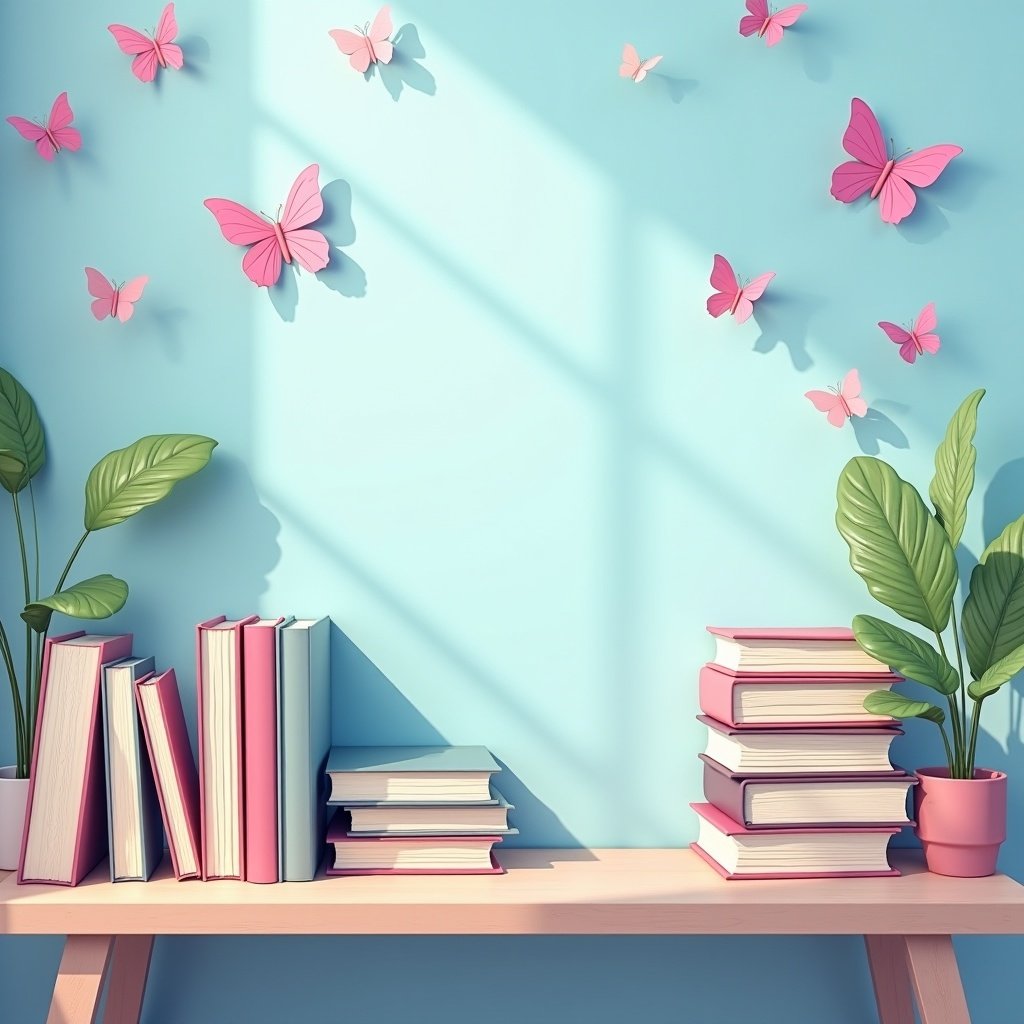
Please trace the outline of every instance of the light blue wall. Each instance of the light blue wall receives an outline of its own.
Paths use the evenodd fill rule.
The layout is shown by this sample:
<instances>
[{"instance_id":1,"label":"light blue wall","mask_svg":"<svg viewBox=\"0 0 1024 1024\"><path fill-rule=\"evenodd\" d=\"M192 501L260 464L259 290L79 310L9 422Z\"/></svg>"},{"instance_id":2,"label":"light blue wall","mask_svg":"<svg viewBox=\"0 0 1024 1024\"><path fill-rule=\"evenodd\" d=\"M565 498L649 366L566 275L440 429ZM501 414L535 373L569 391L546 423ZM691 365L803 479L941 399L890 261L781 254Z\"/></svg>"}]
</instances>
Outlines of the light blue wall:
<instances>
[{"instance_id":1,"label":"light blue wall","mask_svg":"<svg viewBox=\"0 0 1024 1024\"><path fill-rule=\"evenodd\" d=\"M1013 315L1024 221L1018 196L1024 144L1008 118L1024 82L1019 56L1024 9L1004 0L976 12L931 0L818 2L776 50L736 34L742 4L407 1L394 10L404 61L368 83L350 69L325 33L373 17L373 3L179 3L187 70L141 86L103 27L112 20L152 26L160 0L40 1L0 7L1 112L37 116L66 87L86 146L48 166L2 125L3 362L38 399L52 455L40 485L47 579L56 575L79 530L82 482L95 459L149 431L196 430L221 440L212 467L159 508L88 542L79 572L113 571L131 580L132 600L110 627L135 630L138 648L176 666L190 695L192 624L213 613L328 613L347 635L335 637L336 742L486 742L503 761L524 845L682 845L695 834L687 802L700 796L695 670L711 653L704 624L842 622L871 605L832 526L835 475L851 454L879 451L922 486L947 417L966 391L984 384L977 495L962 554L964 566L1024 503L1020 387L1024 364ZM661 1021L861 1024L873 1012L859 943L851 940L253 940L163 940L158 946L145 1022L299 1021L345 1015L449 1022L453 1005L495 1021ZM219 194L271 211L302 166L321 164L336 269L315 280L304 274L270 297L247 282L201 200ZM966 149L901 229L881 224L875 209L841 207L827 193L853 95L871 102L899 149L953 141ZM1000 938L958 944L975 1021L1004 1024L1019 1006L1018 941ZM1 1017L19 1024L41 1019L59 953L53 940L0 940ZM712 321L703 310L713 252L722 251L747 275L778 271L755 322ZM87 263L122 278L146 272L152 280L129 326L91 320L82 269ZM854 367L860 367L872 421L836 432L801 397ZM1021 773L1020 690L1006 691L988 705L982 763ZM906 319L936 300L944 349L907 367L873 324ZM666 59L640 87L616 77L624 41ZM1024 799L1016 785L1004 868L1024 872ZM914 727L898 751L909 766L936 760L935 736ZM722 1012L740 962L762 999ZM7 707L0 711L0 763L13 758Z\"/></svg>"}]
</instances>

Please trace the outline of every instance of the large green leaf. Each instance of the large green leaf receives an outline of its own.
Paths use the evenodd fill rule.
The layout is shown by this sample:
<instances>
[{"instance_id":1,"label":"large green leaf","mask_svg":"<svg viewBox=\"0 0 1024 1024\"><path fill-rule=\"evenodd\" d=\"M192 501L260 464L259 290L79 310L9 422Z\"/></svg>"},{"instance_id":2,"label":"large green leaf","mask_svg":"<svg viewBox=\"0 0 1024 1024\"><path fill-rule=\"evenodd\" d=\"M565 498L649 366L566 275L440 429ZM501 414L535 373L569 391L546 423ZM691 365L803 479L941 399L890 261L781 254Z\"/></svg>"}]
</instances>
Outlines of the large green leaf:
<instances>
[{"instance_id":1,"label":"large green leaf","mask_svg":"<svg viewBox=\"0 0 1024 1024\"><path fill-rule=\"evenodd\" d=\"M978 406L986 391L979 388L968 396L953 415L944 437L935 454L935 474L929 488L929 494L936 512L954 548L959 544L967 519L967 503L975 483L976 450L972 444L976 430Z\"/></svg>"},{"instance_id":2,"label":"large green leaf","mask_svg":"<svg viewBox=\"0 0 1024 1024\"><path fill-rule=\"evenodd\" d=\"M0 449L0 478L4 481L3 486L10 491L18 492L27 480L25 464L18 454L8 449Z\"/></svg>"},{"instance_id":3,"label":"large green leaf","mask_svg":"<svg viewBox=\"0 0 1024 1024\"><path fill-rule=\"evenodd\" d=\"M42 633L47 629L53 612L59 612L75 618L100 619L108 617L121 609L127 600L128 586L126 582L109 574L103 574L80 582L47 598L28 604L20 615L35 631Z\"/></svg>"},{"instance_id":4,"label":"large green leaf","mask_svg":"<svg viewBox=\"0 0 1024 1024\"><path fill-rule=\"evenodd\" d=\"M849 546L851 566L864 580L872 596L899 614L935 632L941 632L947 625L957 578L955 557L947 536L914 487L901 479L889 465L876 458L860 456L850 460L840 475L837 491L837 527Z\"/></svg>"},{"instance_id":5,"label":"large green leaf","mask_svg":"<svg viewBox=\"0 0 1024 1024\"><path fill-rule=\"evenodd\" d=\"M32 398L19 382L7 371L0 367L0 448L10 451L28 470L14 473L0 468L0 485L13 494L19 492L42 467L45 461L45 443L42 424Z\"/></svg>"},{"instance_id":6,"label":"large green leaf","mask_svg":"<svg viewBox=\"0 0 1024 1024\"><path fill-rule=\"evenodd\" d=\"M147 435L126 448L109 453L92 469L86 484L85 526L88 531L97 530L118 524L165 497L175 484L205 467L217 442L205 436L188 434Z\"/></svg>"},{"instance_id":7,"label":"large green leaf","mask_svg":"<svg viewBox=\"0 0 1024 1024\"><path fill-rule=\"evenodd\" d=\"M979 678L997 661L1024 643L1024 516L1008 525L983 553L971 576L970 591L964 603L962 622L970 668L975 678Z\"/></svg>"},{"instance_id":8,"label":"large green leaf","mask_svg":"<svg viewBox=\"0 0 1024 1024\"><path fill-rule=\"evenodd\" d=\"M981 700L992 694L1024 668L1024 644L1009 653L990 666L979 679L971 683L968 689L969 695L976 700Z\"/></svg>"},{"instance_id":9,"label":"large green leaf","mask_svg":"<svg viewBox=\"0 0 1024 1024\"><path fill-rule=\"evenodd\" d=\"M886 715L901 719L921 717L940 725L945 721L945 714L941 709L927 702L911 700L899 694L884 690L869 693L862 703L866 711L878 715Z\"/></svg>"},{"instance_id":10,"label":"large green leaf","mask_svg":"<svg viewBox=\"0 0 1024 1024\"><path fill-rule=\"evenodd\" d=\"M899 674L930 687L947 696L956 692L960 684L959 674L938 652L922 639L894 625L869 615L857 615L853 621L853 629L860 647L877 660L892 667Z\"/></svg>"}]
</instances>

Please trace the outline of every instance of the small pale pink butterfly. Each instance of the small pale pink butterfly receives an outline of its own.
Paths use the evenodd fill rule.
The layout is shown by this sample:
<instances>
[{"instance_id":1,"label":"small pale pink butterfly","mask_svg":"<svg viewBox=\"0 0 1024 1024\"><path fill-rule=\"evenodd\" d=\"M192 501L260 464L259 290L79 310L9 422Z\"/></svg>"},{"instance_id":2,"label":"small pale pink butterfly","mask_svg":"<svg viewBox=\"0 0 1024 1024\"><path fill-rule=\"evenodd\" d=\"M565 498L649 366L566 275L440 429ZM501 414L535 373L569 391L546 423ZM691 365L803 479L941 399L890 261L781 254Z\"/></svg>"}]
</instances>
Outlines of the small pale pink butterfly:
<instances>
[{"instance_id":1,"label":"small pale pink butterfly","mask_svg":"<svg viewBox=\"0 0 1024 1024\"><path fill-rule=\"evenodd\" d=\"M717 318L726 312L733 313L737 323L744 323L752 314L754 301L760 299L770 282L775 277L775 272L768 272L741 286L728 260L717 253L714 258L710 281L716 292L707 299L707 309L711 316Z\"/></svg>"},{"instance_id":2,"label":"small pale pink butterfly","mask_svg":"<svg viewBox=\"0 0 1024 1024\"><path fill-rule=\"evenodd\" d=\"M840 429L852 416L861 417L866 415L868 408L866 401L861 397L861 385L857 369L851 369L840 384L826 391L816 390L810 391L804 394L813 404L816 409L827 414L828 423Z\"/></svg>"},{"instance_id":3,"label":"small pale pink butterfly","mask_svg":"<svg viewBox=\"0 0 1024 1024\"><path fill-rule=\"evenodd\" d=\"M125 25L113 24L107 26L123 53L136 56L131 65L132 73L141 81L146 83L154 81L158 67L180 69L184 62L182 50L174 41L178 31L173 3L168 3L162 11L155 33L151 37Z\"/></svg>"},{"instance_id":4,"label":"small pale pink butterfly","mask_svg":"<svg viewBox=\"0 0 1024 1024\"><path fill-rule=\"evenodd\" d=\"M79 131L70 126L74 117L66 91L60 94L53 103L49 117L45 123L38 123L16 116L7 117L7 121L25 138L35 143L36 150L43 159L51 162L61 149L76 151L81 148L81 137Z\"/></svg>"},{"instance_id":5,"label":"small pale pink butterfly","mask_svg":"<svg viewBox=\"0 0 1024 1024\"><path fill-rule=\"evenodd\" d=\"M655 67L663 58L662 54L641 60L635 47L627 42L624 46L622 53L622 62L619 69L619 76L624 77L631 77L634 82L638 83L642 82L650 70Z\"/></svg>"},{"instance_id":6,"label":"small pale pink butterfly","mask_svg":"<svg viewBox=\"0 0 1024 1024\"><path fill-rule=\"evenodd\" d=\"M807 9L807 4L797 4L773 13L769 11L768 0L746 0L745 5L750 14L742 18L739 24L739 33L747 38L755 33L760 37L764 37L768 47L776 46L783 38L784 28L792 26Z\"/></svg>"},{"instance_id":7,"label":"small pale pink butterfly","mask_svg":"<svg viewBox=\"0 0 1024 1024\"><path fill-rule=\"evenodd\" d=\"M94 268L85 267L89 294L96 300L91 303L92 313L97 320L102 320L108 317L115 317L123 323L128 321L134 313L134 304L140 300L145 286L148 282L148 276L141 276L119 285L115 284Z\"/></svg>"},{"instance_id":8,"label":"small pale pink butterfly","mask_svg":"<svg viewBox=\"0 0 1024 1024\"><path fill-rule=\"evenodd\" d=\"M334 39L339 49L350 58L350 65L360 73L365 73L371 64L376 63L388 64L393 58L393 45L389 40L393 27L389 6L385 5L380 10L371 25L365 25L361 31L357 28L355 32L338 29L329 31L329 35Z\"/></svg>"},{"instance_id":9,"label":"small pale pink butterfly","mask_svg":"<svg viewBox=\"0 0 1024 1024\"><path fill-rule=\"evenodd\" d=\"M900 346L899 355L908 363L914 363L919 354L924 353L934 354L940 347L940 338L935 332L937 321L934 303L929 303L922 310L913 326L906 329L888 321L879 322L878 325L892 341Z\"/></svg>"}]
</instances>

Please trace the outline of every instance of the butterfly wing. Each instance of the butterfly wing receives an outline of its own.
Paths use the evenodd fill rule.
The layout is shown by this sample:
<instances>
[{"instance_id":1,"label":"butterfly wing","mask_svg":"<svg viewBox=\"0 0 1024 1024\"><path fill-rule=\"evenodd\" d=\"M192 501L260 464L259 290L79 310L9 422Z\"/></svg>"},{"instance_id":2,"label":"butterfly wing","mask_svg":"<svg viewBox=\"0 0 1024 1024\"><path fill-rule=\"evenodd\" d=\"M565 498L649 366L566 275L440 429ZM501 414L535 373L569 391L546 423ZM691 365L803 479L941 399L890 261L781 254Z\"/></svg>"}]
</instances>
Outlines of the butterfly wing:
<instances>
[{"instance_id":1,"label":"butterfly wing","mask_svg":"<svg viewBox=\"0 0 1024 1024\"><path fill-rule=\"evenodd\" d=\"M226 240L236 245L250 245L271 238L276 241L276 235L272 224L238 203L223 198L210 198L203 202L215 217Z\"/></svg>"},{"instance_id":2,"label":"butterfly wing","mask_svg":"<svg viewBox=\"0 0 1024 1024\"><path fill-rule=\"evenodd\" d=\"M369 40L362 34L340 29L330 31L329 35L334 39L340 51L349 56L351 66L360 73L365 73L372 60Z\"/></svg>"},{"instance_id":3,"label":"butterfly wing","mask_svg":"<svg viewBox=\"0 0 1024 1024\"><path fill-rule=\"evenodd\" d=\"M127 322L134 315L134 305L141 297L145 286L148 281L148 276L142 276L125 283L118 292L117 305L117 317L121 323Z\"/></svg>"},{"instance_id":4,"label":"butterfly wing","mask_svg":"<svg viewBox=\"0 0 1024 1024\"><path fill-rule=\"evenodd\" d=\"M154 49L153 40L142 33L128 26L117 24L110 24L108 28L123 53L130 55L137 55Z\"/></svg>"},{"instance_id":5,"label":"butterfly wing","mask_svg":"<svg viewBox=\"0 0 1024 1024\"><path fill-rule=\"evenodd\" d=\"M851 203L865 193L871 190L878 178L880 171L859 161L849 161L837 166L833 173L830 191L834 198L844 203Z\"/></svg>"},{"instance_id":6,"label":"butterfly wing","mask_svg":"<svg viewBox=\"0 0 1024 1024\"><path fill-rule=\"evenodd\" d=\"M389 39L393 29L389 6L385 5L380 9L371 26L369 34L369 38L374 58L385 65L391 61L393 54L393 45Z\"/></svg>"},{"instance_id":7,"label":"butterfly wing","mask_svg":"<svg viewBox=\"0 0 1024 1024\"><path fill-rule=\"evenodd\" d=\"M937 320L934 303L929 303L922 310L914 326L914 336L918 345L922 351L933 354L940 348L940 338L935 332L937 325Z\"/></svg>"},{"instance_id":8,"label":"butterfly wing","mask_svg":"<svg viewBox=\"0 0 1024 1024\"><path fill-rule=\"evenodd\" d=\"M851 115L849 124L843 138L843 147L851 156L876 170L876 178L889 160L881 128L875 116L866 103L858 98L854 98L851 103Z\"/></svg>"},{"instance_id":9,"label":"butterfly wing","mask_svg":"<svg viewBox=\"0 0 1024 1024\"><path fill-rule=\"evenodd\" d=\"M751 280L742 290L744 297L752 301L761 298L768 285L775 275L775 272L768 272Z\"/></svg>"},{"instance_id":10,"label":"butterfly wing","mask_svg":"<svg viewBox=\"0 0 1024 1024\"><path fill-rule=\"evenodd\" d=\"M852 368L844 378L840 387L840 394L846 402L852 416L863 417L867 411L867 405L864 399L860 397L861 389L861 384L858 371Z\"/></svg>"},{"instance_id":11,"label":"butterfly wing","mask_svg":"<svg viewBox=\"0 0 1024 1024\"><path fill-rule=\"evenodd\" d=\"M892 342L900 346L900 355L907 363L913 363L916 359L917 351L913 335L900 326L890 322L879 322L878 325Z\"/></svg>"},{"instance_id":12,"label":"butterfly wing","mask_svg":"<svg viewBox=\"0 0 1024 1024\"><path fill-rule=\"evenodd\" d=\"M276 283L281 273L283 258L280 246L272 231L271 236L251 246L244 256L242 266L244 272L256 285L269 287Z\"/></svg>"},{"instance_id":13,"label":"butterfly wing","mask_svg":"<svg viewBox=\"0 0 1024 1024\"><path fill-rule=\"evenodd\" d=\"M638 83L644 80L650 70L658 64L663 59L663 55L657 55L643 60L638 67L634 76L634 80Z\"/></svg>"},{"instance_id":14,"label":"butterfly wing","mask_svg":"<svg viewBox=\"0 0 1024 1024\"><path fill-rule=\"evenodd\" d=\"M133 61L131 67L132 73L141 81L145 83L152 82L156 76L158 65L158 59L156 47L152 46L147 52L140 53Z\"/></svg>"},{"instance_id":15,"label":"butterfly wing","mask_svg":"<svg viewBox=\"0 0 1024 1024\"><path fill-rule=\"evenodd\" d=\"M741 18L739 25L739 31L741 35L748 37L758 32L766 19L756 15L748 15ZM750 5L748 2L748 9ZM767 4L765 6L767 10Z\"/></svg>"},{"instance_id":16,"label":"butterfly wing","mask_svg":"<svg viewBox=\"0 0 1024 1024\"><path fill-rule=\"evenodd\" d=\"M952 159L964 151L957 145L942 144L924 149L916 153L911 153L895 162L892 173L912 185L918 187L925 187L934 183Z\"/></svg>"},{"instance_id":17,"label":"butterfly wing","mask_svg":"<svg viewBox=\"0 0 1024 1024\"><path fill-rule=\"evenodd\" d=\"M632 77L634 73L638 70L641 62L636 48L632 44L626 43L623 48L620 68L618 73L623 77Z\"/></svg>"},{"instance_id":18,"label":"butterfly wing","mask_svg":"<svg viewBox=\"0 0 1024 1024\"><path fill-rule=\"evenodd\" d=\"M44 128L32 121L16 116L11 116L6 119L23 137L34 143L38 153L45 160L52 161L57 151L52 144Z\"/></svg>"},{"instance_id":19,"label":"butterfly wing","mask_svg":"<svg viewBox=\"0 0 1024 1024\"><path fill-rule=\"evenodd\" d=\"M783 27L791 27L807 9L807 4L796 4L779 11L770 17L772 21Z\"/></svg>"},{"instance_id":20,"label":"butterfly wing","mask_svg":"<svg viewBox=\"0 0 1024 1024\"><path fill-rule=\"evenodd\" d=\"M912 212L916 204L916 195L910 185L895 173L895 169L887 176L879 195L879 206L882 222L895 224L899 222Z\"/></svg>"},{"instance_id":21,"label":"butterfly wing","mask_svg":"<svg viewBox=\"0 0 1024 1024\"><path fill-rule=\"evenodd\" d=\"M81 137L79 131L71 126L74 116L67 97L67 92L63 92L54 100L48 121L50 131L59 146L74 151L81 149Z\"/></svg>"},{"instance_id":22,"label":"butterfly wing","mask_svg":"<svg viewBox=\"0 0 1024 1024\"><path fill-rule=\"evenodd\" d=\"M86 267L85 272L87 279L87 286L89 294L96 300L91 303L91 310L96 320L101 320L110 315L114 288L111 282L95 268Z\"/></svg>"},{"instance_id":23,"label":"butterfly wing","mask_svg":"<svg viewBox=\"0 0 1024 1024\"><path fill-rule=\"evenodd\" d=\"M329 243L327 239L320 231L308 228L285 232L289 250L292 256L299 265L314 274L328 265L329 259Z\"/></svg>"},{"instance_id":24,"label":"butterfly wing","mask_svg":"<svg viewBox=\"0 0 1024 1024\"><path fill-rule=\"evenodd\" d=\"M805 397L809 399L818 411L826 413L830 424L837 427L841 427L845 421L846 416L839 396L831 392L816 390L812 390L805 393Z\"/></svg>"},{"instance_id":25,"label":"butterfly wing","mask_svg":"<svg viewBox=\"0 0 1024 1024\"><path fill-rule=\"evenodd\" d=\"M178 27L175 16L174 9L174 3L172 2L166 5L161 14L155 34L156 41L160 43L161 47L173 42L178 32Z\"/></svg>"},{"instance_id":26,"label":"butterfly wing","mask_svg":"<svg viewBox=\"0 0 1024 1024\"><path fill-rule=\"evenodd\" d=\"M730 309L735 298L739 287L733 270L728 260L720 254L715 254L709 282L716 291L707 301L707 308L710 315L717 318Z\"/></svg>"},{"instance_id":27,"label":"butterfly wing","mask_svg":"<svg viewBox=\"0 0 1024 1024\"><path fill-rule=\"evenodd\" d=\"M282 229L286 232L309 225L317 220L323 214L323 202L318 183L319 165L314 163L303 170L297 177L288 195L281 218Z\"/></svg>"}]
</instances>

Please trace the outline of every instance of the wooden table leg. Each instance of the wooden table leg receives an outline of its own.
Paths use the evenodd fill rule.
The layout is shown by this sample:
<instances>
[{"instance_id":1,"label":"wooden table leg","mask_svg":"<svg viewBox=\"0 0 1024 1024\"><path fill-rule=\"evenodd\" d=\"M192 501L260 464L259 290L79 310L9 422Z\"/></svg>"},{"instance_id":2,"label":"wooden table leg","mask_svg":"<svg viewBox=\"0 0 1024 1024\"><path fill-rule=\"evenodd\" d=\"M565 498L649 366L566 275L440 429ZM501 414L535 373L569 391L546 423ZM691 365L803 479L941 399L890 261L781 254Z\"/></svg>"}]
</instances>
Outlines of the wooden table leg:
<instances>
[{"instance_id":1,"label":"wooden table leg","mask_svg":"<svg viewBox=\"0 0 1024 1024\"><path fill-rule=\"evenodd\" d=\"M922 1024L970 1024L970 1017L951 939L949 935L909 935L903 937L907 953L907 965L916 998Z\"/></svg>"},{"instance_id":2,"label":"wooden table leg","mask_svg":"<svg viewBox=\"0 0 1024 1024\"><path fill-rule=\"evenodd\" d=\"M80 935L68 935L66 941L54 987L47 1024L94 1024L103 984L106 969L114 941L112 936Z\"/></svg>"},{"instance_id":3,"label":"wooden table leg","mask_svg":"<svg viewBox=\"0 0 1024 1024\"><path fill-rule=\"evenodd\" d=\"M139 1024L154 941L154 937L146 935L122 935L115 939L112 965L107 985L107 992L103 1024Z\"/></svg>"},{"instance_id":4,"label":"wooden table leg","mask_svg":"<svg viewBox=\"0 0 1024 1024\"><path fill-rule=\"evenodd\" d=\"M880 1024L915 1024L915 1019L906 956L906 947L902 936L884 935L865 935L865 941Z\"/></svg>"}]
</instances>

